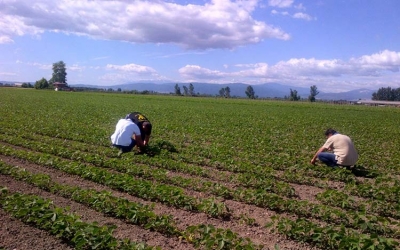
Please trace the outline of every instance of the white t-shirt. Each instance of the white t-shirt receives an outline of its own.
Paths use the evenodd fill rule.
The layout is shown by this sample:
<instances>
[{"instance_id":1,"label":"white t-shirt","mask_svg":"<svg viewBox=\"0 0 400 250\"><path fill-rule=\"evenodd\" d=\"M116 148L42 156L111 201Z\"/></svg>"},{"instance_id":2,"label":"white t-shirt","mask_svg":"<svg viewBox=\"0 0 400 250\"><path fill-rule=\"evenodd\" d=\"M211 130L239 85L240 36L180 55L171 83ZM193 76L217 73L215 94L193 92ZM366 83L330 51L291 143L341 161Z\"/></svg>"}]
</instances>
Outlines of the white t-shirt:
<instances>
[{"instance_id":1,"label":"white t-shirt","mask_svg":"<svg viewBox=\"0 0 400 250\"><path fill-rule=\"evenodd\" d=\"M114 133L111 137L111 140L112 144L123 146L129 146L131 143L131 139L133 135L140 136L141 134L139 127L129 119L120 119L116 125L116 129Z\"/></svg>"},{"instance_id":2,"label":"white t-shirt","mask_svg":"<svg viewBox=\"0 0 400 250\"><path fill-rule=\"evenodd\" d=\"M345 135L339 134L337 133L328 138L323 147L327 149L332 148L336 158L338 164L346 166L351 166L355 164L358 159L358 154L355 148L353 143L349 137Z\"/></svg>"}]
</instances>

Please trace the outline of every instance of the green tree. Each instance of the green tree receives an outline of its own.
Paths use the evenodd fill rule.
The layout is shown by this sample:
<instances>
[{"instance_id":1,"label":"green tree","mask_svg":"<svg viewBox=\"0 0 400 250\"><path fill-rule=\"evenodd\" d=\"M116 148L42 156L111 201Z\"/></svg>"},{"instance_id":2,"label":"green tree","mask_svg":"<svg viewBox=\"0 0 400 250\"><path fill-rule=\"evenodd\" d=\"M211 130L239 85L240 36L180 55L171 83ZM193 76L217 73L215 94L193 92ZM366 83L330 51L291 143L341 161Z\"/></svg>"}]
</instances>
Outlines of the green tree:
<instances>
[{"instance_id":1,"label":"green tree","mask_svg":"<svg viewBox=\"0 0 400 250\"><path fill-rule=\"evenodd\" d=\"M222 97L228 98L232 97L230 95L230 88L228 85L227 87L221 88L219 91L219 96Z\"/></svg>"},{"instance_id":2,"label":"green tree","mask_svg":"<svg viewBox=\"0 0 400 250\"><path fill-rule=\"evenodd\" d=\"M292 101L297 101L301 99L301 98L298 94L297 90L294 90L290 89L290 93L289 100Z\"/></svg>"},{"instance_id":3,"label":"green tree","mask_svg":"<svg viewBox=\"0 0 400 250\"><path fill-rule=\"evenodd\" d=\"M195 94L194 87L192 83L190 83L189 88L189 95L194 96L195 96Z\"/></svg>"},{"instance_id":4,"label":"green tree","mask_svg":"<svg viewBox=\"0 0 400 250\"><path fill-rule=\"evenodd\" d=\"M226 98L230 98L231 97L230 92L231 91L228 85L226 88L225 86L225 96Z\"/></svg>"},{"instance_id":5,"label":"green tree","mask_svg":"<svg viewBox=\"0 0 400 250\"><path fill-rule=\"evenodd\" d=\"M250 84L246 89L245 94L246 94L248 98L253 99L255 99L255 92L252 86Z\"/></svg>"},{"instance_id":6,"label":"green tree","mask_svg":"<svg viewBox=\"0 0 400 250\"><path fill-rule=\"evenodd\" d=\"M221 88L219 91L219 96L221 97L225 97L225 88Z\"/></svg>"},{"instance_id":7,"label":"green tree","mask_svg":"<svg viewBox=\"0 0 400 250\"><path fill-rule=\"evenodd\" d=\"M316 85L314 85L310 87L310 94L308 98L310 102L315 102L316 100L316 98L315 98L319 93L317 89Z\"/></svg>"},{"instance_id":8,"label":"green tree","mask_svg":"<svg viewBox=\"0 0 400 250\"><path fill-rule=\"evenodd\" d=\"M392 87L388 87L386 88L380 88L376 93L375 91L372 95L372 100L376 100L391 101L400 101L400 88L394 89L390 88Z\"/></svg>"},{"instance_id":9,"label":"green tree","mask_svg":"<svg viewBox=\"0 0 400 250\"><path fill-rule=\"evenodd\" d=\"M64 62L62 61L60 61L56 63L53 63L53 68L52 66L53 72L52 77L49 82L51 84L56 83L54 82L67 83L66 75L67 76L66 70L66 66Z\"/></svg>"},{"instance_id":10,"label":"green tree","mask_svg":"<svg viewBox=\"0 0 400 250\"><path fill-rule=\"evenodd\" d=\"M20 86L23 88L33 88L34 86L30 83L24 83Z\"/></svg>"},{"instance_id":11,"label":"green tree","mask_svg":"<svg viewBox=\"0 0 400 250\"><path fill-rule=\"evenodd\" d=\"M34 88L37 89L44 89L49 88L50 85L49 84L47 80L43 77L43 78L35 82Z\"/></svg>"},{"instance_id":12,"label":"green tree","mask_svg":"<svg viewBox=\"0 0 400 250\"><path fill-rule=\"evenodd\" d=\"M189 91L188 87L184 85L183 87L184 93L185 96L189 95Z\"/></svg>"},{"instance_id":13,"label":"green tree","mask_svg":"<svg viewBox=\"0 0 400 250\"><path fill-rule=\"evenodd\" d=\"M181 90L178 84L176 84L175 87L175 95L180 95L178 96L182 95Z\"/></svg>"}]
</instances>

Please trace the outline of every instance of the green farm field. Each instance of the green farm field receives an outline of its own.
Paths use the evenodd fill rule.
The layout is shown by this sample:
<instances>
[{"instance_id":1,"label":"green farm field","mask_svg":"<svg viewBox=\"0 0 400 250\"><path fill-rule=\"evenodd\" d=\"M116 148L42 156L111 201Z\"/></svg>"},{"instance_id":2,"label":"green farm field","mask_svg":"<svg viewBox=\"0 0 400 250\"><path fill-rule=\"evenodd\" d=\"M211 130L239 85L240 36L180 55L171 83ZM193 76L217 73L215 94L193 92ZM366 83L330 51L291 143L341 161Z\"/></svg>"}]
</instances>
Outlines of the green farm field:
<instances>
[{"instance_id":1,"label":"green farm field","mask_svg":"<svg viewBox=\"0 0 400 250\"><path fill-rule=\"evenodd\" d=\"M400 108L283 101L122 94L114 93L60 92L0 87L0 249L399 249L400 235ZM134 110L145 114L154 126L148 154L127 153L118 158L118 150L110 147L110 137L118 120ZM331 169L319 163L311 166L310 161L317 149L325 142L324 131L330 127L351 137L359 153L359 160L353 169Z\"/></svg>"}]
</instances>

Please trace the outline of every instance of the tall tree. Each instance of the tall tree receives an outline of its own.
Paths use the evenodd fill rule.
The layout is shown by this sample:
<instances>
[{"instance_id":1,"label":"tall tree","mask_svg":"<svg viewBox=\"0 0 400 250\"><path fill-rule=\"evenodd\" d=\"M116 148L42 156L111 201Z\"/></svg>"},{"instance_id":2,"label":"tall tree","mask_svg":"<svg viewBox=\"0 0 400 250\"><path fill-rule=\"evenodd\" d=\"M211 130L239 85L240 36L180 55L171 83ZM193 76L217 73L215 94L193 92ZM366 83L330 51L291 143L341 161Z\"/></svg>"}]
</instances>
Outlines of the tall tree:
<instances>
[{"instance_id":1,"label":"tall tree","mask_svg":"<svg viewBox=\"0 0 400 250\"><path fill-rule=\"evenodd\" d=\"M221 88L219 91L219 96L221 97L225 97L225 88Z\"/></svg>"},{"instance_id":2,"label":"tall tree","mask_svg":"<svg viewBox=\"0 0 400 250\"><path fill-rule=\"evenodd\" d=\"M53 72L52 77L49 82L51 83L49 84L53 84L54 82L67 83L66 75L67 76L66 70L66 66L64 62L62 61L60 61L56 63L53 63L53 68L52 66Z\"/></svg>"},{"instance_id":3,"label":"tall tree","mask_svg":"<svg viewBox=\"0 0 400 250\"><path fill-rule=\"evenodd\" d=\"M180 95L178 96L182 95L181 92L181 90L178 84L176 84L175 87L175 95Z\"/></svg>"},{"instance_id":4,"label":"tall tree","mask_svg":"<svg viewBox=\"0 0 400 250\"><path fill-rule=\"evenodd\" d=\"M301 98L298 94L297 90L294 90L290 89L290 95L289 99L292 101L297 101L301 99Z\"/></svg>"},{"instance_id":5,"label":"tall tree","mask_svg":"<svg viewBox=\"0 0 400 250\"><path fill-rule=\"evenodd\" d=\"M246 89L245 94L246 94L248 98L253 99L255 99L255 92L252 86L250 84Z\"/></svg>"},{"instance_id":6,"label":"tall tree","mask_svg":"<svg viewBox=\"0 0 400 250\"><path fill-rule=\"evenodd\" d=\"M316 85L314 85L310 87L310 94L308 98L310 102L315 102L316 100L316 98L315 98L319 93L317 89Z\"/></svg>"},{"instance_id":7,"label":"tall tree","mask_svg":"<svg viewBox=\"0 0 400 250\"><path fill-rule=\"evenodd\" d=\"M189 95L189 91L188 87L184 85L183 87L184 93L185 96Z\"/></svg>"},{"instance_id":8,"label":"tall tree","mask_svg":"<svg viewBox=\"0 0 400 250\"><path fill-rule=\"evenodd\" d=\"M226 87L225 88L225 96L226 98L230 98L231 97L230 94L230 87L228 86Z\"/></svg>"},{"instance_id":9,"label":"tall tree","mask_svg":"<svg viewBox=\"0 0 400 250\"><path fill-rule=\"evenodd\" d=\"M189 89L189 95L194 96L195 95L194 88L193 84L191 83L190 82Z\"/></svg>"}]
</instances>

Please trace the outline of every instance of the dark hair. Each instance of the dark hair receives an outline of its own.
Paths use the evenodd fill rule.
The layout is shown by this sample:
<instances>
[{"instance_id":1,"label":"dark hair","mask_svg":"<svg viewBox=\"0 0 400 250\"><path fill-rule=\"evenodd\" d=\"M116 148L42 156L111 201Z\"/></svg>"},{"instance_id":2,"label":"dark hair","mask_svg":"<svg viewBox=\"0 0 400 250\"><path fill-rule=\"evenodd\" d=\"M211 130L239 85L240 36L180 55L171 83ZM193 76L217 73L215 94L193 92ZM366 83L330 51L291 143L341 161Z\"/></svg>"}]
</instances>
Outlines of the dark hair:
<instances>
[{"instance_id":1,"label":"dark hair","mask_svg":"<svg viewBox=\"0 0 400 250\"><path fill-rule=\"evenodd\" d=\"M324 136L328 136L329 134L333 134L332 135L338 132L334 130L335 129L330 128L326 130L324 134L326 135Z\"/></svg>"},{"instance_id":2,"label":"dark hair","mask_svg":"<svg viewBox=\"0 0 400 250\"><path fill-rule=\"evenodd\" d=\"M146 133L150 135L151 133L152 128L152 124L149 122L143 122L142 125L148 132L149 133Z\"/></svg>"}]
</instances>

